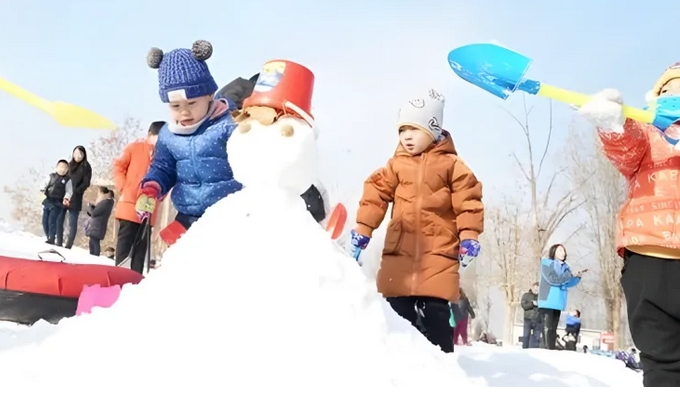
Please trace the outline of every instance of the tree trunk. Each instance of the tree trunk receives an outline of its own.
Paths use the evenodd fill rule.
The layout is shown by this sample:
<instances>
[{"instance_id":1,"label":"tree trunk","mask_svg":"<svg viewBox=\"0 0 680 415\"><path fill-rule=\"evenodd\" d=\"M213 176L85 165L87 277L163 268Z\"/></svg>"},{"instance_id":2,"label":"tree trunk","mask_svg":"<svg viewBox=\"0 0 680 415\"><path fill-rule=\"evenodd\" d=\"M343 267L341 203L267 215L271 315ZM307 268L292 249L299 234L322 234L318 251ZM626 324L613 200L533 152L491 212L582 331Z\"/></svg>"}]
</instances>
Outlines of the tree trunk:
<instances>
[{"instance_id":1,"label":"tree trunk","mask_svg":"<svg viewBox=\"0 0 680 415\"><path fill-rule=\"evenodd\" d=\"M607 312L611 317L611 329L614 336L614 345L617 350L623 349L625 338L625 331L622 322L622 298L620 295L616 295L611 302L611 309Z\"/></svg>"},{"instance_id":2,"label":"tree trunk","mask_svg":"<svg viewBox=\"0 0 680 415\"><path fill-rule=\"evenodd\" d=\"M515 306L514 306L506 301L505 306L505 319L504 328L503 345L511 345L515 342L513 340L515 316Z\"/></svg>"}]
</instances>

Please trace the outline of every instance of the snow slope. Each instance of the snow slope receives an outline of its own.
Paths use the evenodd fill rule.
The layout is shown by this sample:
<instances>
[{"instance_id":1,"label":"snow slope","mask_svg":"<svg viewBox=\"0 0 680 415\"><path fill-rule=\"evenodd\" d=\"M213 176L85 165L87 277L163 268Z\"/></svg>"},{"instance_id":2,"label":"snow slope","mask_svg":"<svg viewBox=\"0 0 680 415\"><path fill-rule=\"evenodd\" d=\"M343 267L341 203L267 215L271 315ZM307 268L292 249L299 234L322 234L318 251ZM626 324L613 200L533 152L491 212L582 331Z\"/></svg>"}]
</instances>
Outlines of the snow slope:
<instances>
[{"instance_id":1,"label":"snow slope","mask_svg":"<svg viewBox=\"0 0 680 415\"><path fill-rule=\"evenodd\" d=\"M164 255L163 266L149 275L139 286L125 286L117 303L110 309L95 309L92 314L63 320L56 326L41 324L19 330L0 328L0 386L3 408L16 413L35 413L67 404L69 414L140 413L256 413L266 410L322 411L379 407L382 412L419 405L425 395L429 406L450 407L452 391L464 386L641 386L640 377L614 359L563 352L506 350L489 346L462 347L450 356L442 353L388 307L359 266L314 222L297 193L261 181L249 187L250 178L235 169L236 177L246 188L216 204ZM243 145L241 153L229 150L231 157L250 157L253 164L276 161Z\"/></svg>"}]
</instances>

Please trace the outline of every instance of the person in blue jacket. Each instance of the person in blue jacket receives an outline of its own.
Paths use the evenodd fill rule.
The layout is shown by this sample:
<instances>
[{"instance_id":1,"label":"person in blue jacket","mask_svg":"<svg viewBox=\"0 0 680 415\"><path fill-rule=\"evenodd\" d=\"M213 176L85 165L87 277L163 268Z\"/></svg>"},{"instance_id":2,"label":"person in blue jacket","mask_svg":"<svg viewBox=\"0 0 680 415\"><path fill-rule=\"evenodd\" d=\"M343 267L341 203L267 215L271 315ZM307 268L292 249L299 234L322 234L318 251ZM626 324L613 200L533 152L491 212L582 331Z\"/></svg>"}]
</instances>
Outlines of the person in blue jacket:
<instances>
[{"instance_id":1,"label":"person in blue jacket","mask_svg":"<svg viewBox=\"0 0 680 415\"><path fill-rule=\"evenodd\" d=\"M566 309L569 289L574 287L580 283L582 274L588 270L582 270L574 275L566 261L567 257L567 252L564 246L560 244L555 244L549 248L548 258L542 258L541 260L538 301L539 312L544 316L544 339L546 348L551 350L555 349L557 337L557 329L562 311Z\"/></svg>"},{"instance_id":2,"label":"person in blue jacket","mask_svg":"<svg viewBox=\"0 0 680 415\"><path fill-rule=\"evenodd\" d=\"M148 171L141 183L136 209L141 219L148 218L154 210L157 201L172 190L171 199L178 213L173 223L169 227L175 233L181 234L200 218L208 208L223 198L240 190L243 186L235 180L227 156L226 147L227 141L237 125L231 115L236 106L227 99L213 99L218 88L205 61L212 56L212 46L208 41L199 40L194 43L191 49L175 49L166 53L157 48L152 48L147 57L147 62L150 67L158 70L159 93L161 101L168 104L171 120L160 130L152 162Z\"/></svg>"}]
</instances>

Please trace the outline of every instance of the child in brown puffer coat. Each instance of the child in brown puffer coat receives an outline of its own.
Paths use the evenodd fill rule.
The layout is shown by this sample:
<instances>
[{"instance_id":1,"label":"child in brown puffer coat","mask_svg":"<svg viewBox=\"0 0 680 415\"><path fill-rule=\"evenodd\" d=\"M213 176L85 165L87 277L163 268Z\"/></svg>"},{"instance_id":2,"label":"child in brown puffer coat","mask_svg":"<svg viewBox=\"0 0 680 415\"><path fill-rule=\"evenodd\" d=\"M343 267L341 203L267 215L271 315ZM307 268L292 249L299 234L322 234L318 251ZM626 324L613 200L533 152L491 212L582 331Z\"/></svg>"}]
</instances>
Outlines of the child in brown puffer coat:
<instances>
[{"instance_id":1,"label":"child in brown puffer coat","mask_svg":"<svg viewBox=\"0 0 680 415\"><path fill-rule=\"evenodd\" d=\"M385 166L374 172L364 184L364 191L357 214L357 227L352 232L351 244L355 247L355 255L367 246L374 230L378 228L383 220L389 205L393 203L392 217L387 230L380 269L377 279L377 288L397 313L422 331L430 341L446 352L453 352L453 341L449 304L459 299L459 272L460 260L464 265L479 254L478 236L483 232L484 208L482 201L482 185L470 169L457 154L450 134L441 127L445 97L431 89L427 95L410 101L400 108L398 119L399 144L395 153Z\"/></svg>"}]
</instances>

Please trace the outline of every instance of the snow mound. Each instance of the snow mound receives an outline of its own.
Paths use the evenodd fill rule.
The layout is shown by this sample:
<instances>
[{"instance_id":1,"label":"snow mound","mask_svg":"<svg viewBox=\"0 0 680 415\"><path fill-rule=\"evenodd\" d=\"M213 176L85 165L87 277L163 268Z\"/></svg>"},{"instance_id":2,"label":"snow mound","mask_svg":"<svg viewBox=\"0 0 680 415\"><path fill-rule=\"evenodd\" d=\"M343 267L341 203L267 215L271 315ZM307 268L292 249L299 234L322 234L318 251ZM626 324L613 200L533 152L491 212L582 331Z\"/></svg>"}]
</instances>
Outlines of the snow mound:
<instances>
[{"instance_id":1,"label":"snow mound","mask_svg":"<svg viewBox=\"0 0 680 415\"><path fill-rule=\"evenodd\" d=\"M387 393L387 389L404 388L414 393L428 389L492 385L594 385L639 386L639 376L612 359L564 352L535 351L531 353L483 347L458 348L454 355L444 355L388 308L356 263L327 236L306 211L302 199L243 191L218 202L166 253L163 266L137 286L125 287L117 304L109 309L95 309L92 314L64 320L57 326L38 324L0 343L1 386L5 408L20 404L27 412L26 403L13 400L24 391L41 391L42 400L31 400L29 406L59 401L81 401L85 414L99 399L122 413L134 405L135 411L188 411L205 414L216 408L235 409L243 405L284 408L274 396L302 393L317 396L331 395L341 389L346 396ZM111 391L124 391L126 400L111 399ZM269 208L275 200L276 214ZM271 399L262 399L263 390Z\"/></svg>"},{"instance_id":2,"label":"snow mound","mask_svg":"<svg viewBox=\"0 0 680 415\"><path fill-rule=\"evenodd\" d=\"M61 401L80 401L85 414L96 401L106 402L112 413L166 411L205 413L218 409L285 407L274 396L292 396L298 393L313 396L330 396L341 390L346 396L381 395L395 388L409 390L415 396L428 390L478 386L591 385L640 386L640 377L614 359L563 352L507 350L494 347L459 347L453 355L443 354L389 308L355 262L329 239L307 212L300 197L243 191L218 202L166 253L163 266L137 286L127 286L112 309L95 309L92 314L64 320L58 325L39 324L16 333L0 342L0 387L5 393L5 407L40 405ZM40 390L41 400L21 403L13 397ZM111 390L126 394L126 400L111 399ZM270 399L261 399L264 390ZM269 208L275 202L276 214Z\"/></svg>"}]
</instances>

